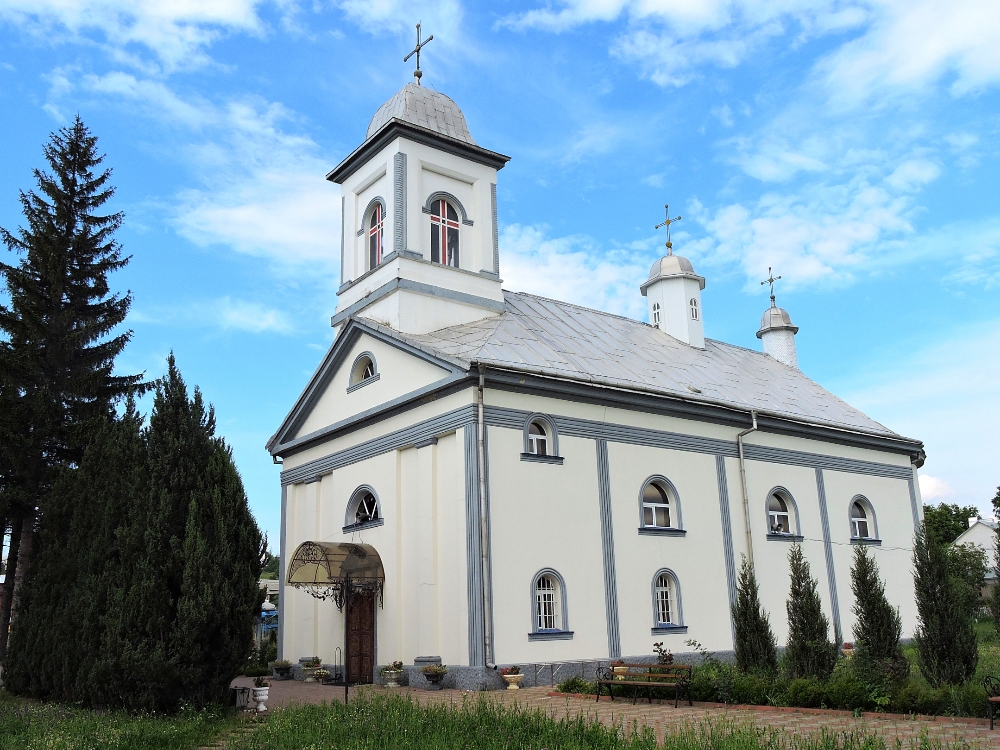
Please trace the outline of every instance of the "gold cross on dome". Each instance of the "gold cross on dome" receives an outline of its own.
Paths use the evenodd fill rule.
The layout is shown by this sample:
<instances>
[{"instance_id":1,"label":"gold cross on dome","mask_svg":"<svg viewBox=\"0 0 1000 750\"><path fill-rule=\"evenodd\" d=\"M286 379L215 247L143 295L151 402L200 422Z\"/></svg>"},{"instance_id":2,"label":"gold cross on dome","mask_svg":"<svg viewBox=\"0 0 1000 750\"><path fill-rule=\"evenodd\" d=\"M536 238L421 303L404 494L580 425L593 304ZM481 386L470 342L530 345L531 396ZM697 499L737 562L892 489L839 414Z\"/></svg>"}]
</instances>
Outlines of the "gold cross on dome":
<instances>
[{"instance_id":1,"label":"gold cross on dome","mask_svg":"<svg viewBox=\"0 0 1000 750\"><path fill-rule=\"evenodd\" d=\"M772 272L772 268L770 267L768 268L769 274L769 278L759 283L762 285L766 284L770 284L770 299L772 307L775 307L775 297L773 289L773 285L775 281L779 280L783 277L779 276L775 277Z\"/></svg>"},{"instance_id":2,"label":"gold cross on dome","mask_svg":"<svg viewBox=\"0 0 1000 750\"><path fill-rule=\"evenodd\" d=\"M417 22L416 29L417 40L415 48L404 58L404 62L408 61L415 53L416 57L416 68L414 72L414 78L419 86L422 75L420 68L420 54L422 47L434 39L433 35L429 36L426 40L421 41L420 37L421 33L421 23Z\"/></svg>"},{"instance_id":3,"label":"gold cross on dome","mask_svg":"<svg viewBox=\"0 0 1000 750\"><path fill-rule=\"evenodd\" d=\"M682 219L682 217L678 216L672 219L669 216L669 208L668 204L665 204L665 214L666 218L664 222L656 225L653 229L658 229L663 227L667 228L666 244L665 245L667 249L668 255L672 255L672 243L670 239L670 225Z\"/></svg>"}]
</instances>

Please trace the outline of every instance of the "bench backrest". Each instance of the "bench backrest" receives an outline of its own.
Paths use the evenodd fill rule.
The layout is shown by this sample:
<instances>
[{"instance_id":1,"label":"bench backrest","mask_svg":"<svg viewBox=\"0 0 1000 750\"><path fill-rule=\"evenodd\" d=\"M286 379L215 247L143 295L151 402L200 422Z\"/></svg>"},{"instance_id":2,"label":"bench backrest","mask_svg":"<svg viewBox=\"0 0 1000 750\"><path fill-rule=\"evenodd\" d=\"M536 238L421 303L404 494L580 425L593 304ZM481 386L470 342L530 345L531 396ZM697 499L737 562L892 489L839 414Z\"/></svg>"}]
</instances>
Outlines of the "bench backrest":
<instances>
[{"instance_id":1,"label":"bench backrest","mask_svg":"<svg viewBox=\"0 0 1000 750\"><path fill-rule=\"evenodd\" d=\"M649 664L640 664L631 663L615 666L620 667L626 667L628 671L622 676L626 679L642 678L646 680L661 681L668 681L682 679L690 679L692 670L691 665Z\"/></svg>"}]
</instances>

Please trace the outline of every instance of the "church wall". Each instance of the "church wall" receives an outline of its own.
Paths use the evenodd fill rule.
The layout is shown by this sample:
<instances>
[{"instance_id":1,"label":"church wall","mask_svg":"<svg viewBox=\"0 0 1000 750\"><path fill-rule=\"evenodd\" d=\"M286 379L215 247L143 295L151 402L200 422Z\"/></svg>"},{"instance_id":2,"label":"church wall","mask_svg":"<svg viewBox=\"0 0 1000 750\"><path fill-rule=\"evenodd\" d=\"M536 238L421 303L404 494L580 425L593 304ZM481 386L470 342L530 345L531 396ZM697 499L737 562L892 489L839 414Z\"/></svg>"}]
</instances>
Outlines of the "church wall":
<instances>
[{"instance_id":1,"label":"church wall","mask_svg":"<svg viewBox=\"0 0 1000 750\"><path fill-rule=\"evenodd\" d=\"M622 655L652 654L652 643L661 641L675 653L692 650L683 643L691 637L713 651L732 649L732 637L728 614L728 595L715 458L711 455L610 443L608 448L615 545L616 573ZM640 535L640 494L646 479L653 475L663 475L674 485L680 499L681 521L687 533L683 537ZM680 585L683 622L689 631L651 635L654 619L652 588L654 574L663 567L673 571Z\"/></svg>"},{"instance_id":2,"label":"church wall","mask_svg":"<svg viewBox=\"0 0 1000 750\"><path fill-rule=\"evenodd\" d=\"M560 452L565 458L564 466L521 461L522 433L516 430L488 427L489 455L493 605L495 629L495 659L497 663L525 663L608 657L595 444L592 440L570 438L560 439ZM532 630L532 581L542 568L554 569L565 579L569 629L574 632L572 640L529 641L528 635Z\"/></svg>"},{"instance_id":3,"label":"church wall","mask_svg":"<svg viewBox=\"0 0 1000 750\"><path fill-rule=\"evenodd\" d=\"M802 451L845 458L874 462L907 468L912 464L908 455L886 451L843 445L836 443L764 432L756 432L744 439L746 444L756 444L785 449Z\"/></svg>"},{"instance_id":4,"label":"church wall","mask_svg":"<svg viewBox=\"0 0 1000 750\"><path fill-rule=\"evenodd\" d=\"M386 204L385 226L387 230L384 235L389 241L387 253L391 251L393 196L391 177L392 171L391 158L396 149L397 141L384 148L367 163L364 168L349 177L341 187L341 194L344 198L343 245L343 263L341 283L357 278L368 270L365 236L356 234L363 228L365 220L364 211L373 197L380 196Z\"/></svg>"},{"instance_id":5,"label":"church wall","mask_svg":"<svg viewBox=\"0 0 1000 750\"><path fill-rule=\"evenodd\" d=\"M363 334L352 348L297 434L305 435L388 401L443 378L450 374L446 370L429 363L384 342ZM353 364L358 356L366 351L371 353L375 360L379 379L353 391L348 392Z\"/></svg>"}]
</instances>

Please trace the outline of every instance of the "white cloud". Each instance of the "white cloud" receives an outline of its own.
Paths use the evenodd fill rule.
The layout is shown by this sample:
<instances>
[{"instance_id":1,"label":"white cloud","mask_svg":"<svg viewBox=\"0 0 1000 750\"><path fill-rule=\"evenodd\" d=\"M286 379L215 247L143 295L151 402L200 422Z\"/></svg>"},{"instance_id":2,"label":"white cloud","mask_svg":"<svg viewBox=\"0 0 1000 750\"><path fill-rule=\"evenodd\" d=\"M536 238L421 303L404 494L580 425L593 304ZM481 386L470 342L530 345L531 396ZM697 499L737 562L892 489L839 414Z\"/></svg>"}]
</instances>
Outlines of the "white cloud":
<instances>
[{"instance_id":1,"label":"white cloud","mask_svg":"<svg viewBox=\"0 0 1000 750\"><path fill-rule=\"evenodd\" d=\"M924 159L915 159L903 162L885 179L888 185L900 191L910 192L919 188L936 179L940 174L941 170L938 164Z\"/></svg>"},{"instance_id":2,"label":"white cloud","mask_svg":"<svg viewBox=\"0 0 1000 750\"><path fill-rule=\"evenodd\" d=\"M50 41L62 37L80 37L96 31L103 36L106 45L118 59L140 63L134 53L139 46L152 51L162 67L168 70L195 67L208 61L203 49L222 35L237 32L259 35L263 32L263 25L256 11L263 0L102 0L3 0L0 4L0 17L19 25Z\"/></svg>"},{"instance_id":3,"label":"white cloud","mask_svg":"<svg viewBox=\"0 0 1000 750\"><path fill-rule=\"evenodd\" d=\"M639 285L646 277L657 251L641 248L619 249L601 252L594 239L582 235L548 238L543 227L515 225L505 226L500 235L501 269L505 288L544 296L639 319L645 319L647 315L645 299L638 292Z\"/></svg>"},{"instance_id":4,"label":"white cloud","mask_svg":"<svg viewBox=\"0 0 1000 750\"><path fill-rule=\"evenodd\" d=\"M930 484L931 491L953 488L952 502L977 505L988 515L993 514L989 504L999 482L996 459L1000 446L996 426L1000 421L1000 320L976 327L949 330L946 339L930 342L924 348L900 356L898 352L874 356L862 379L836 385L833 390L883 424L900 433L924 441L928 457L924 468L940 485ZM921 489L925 493L925 480L922 476Z\"/></svg>"},{"instance_id":5,"label":"white cloud","mask_svg":"<svg viewBox=\"0 0 1000 750\"><path fill-rule=\"evenodd\" d=\"M190 301L171 307L138 308L131 313L129 318L141 323L185 325L195 327L214 328L229 331L241 331L253 333L289 333L293 331L293 326L288 316L280 310L258 303L227 296L207 301Z\"/></svg>"},{"instance_id":6,"label":"white cloud","mask_svg":"<svg viewBox=\"0 0 1000 750\"><path fill-rule=\"evenodd\" d=\"M921 496L924 502L936 501L939 503L955 494L955 490L946 482L939 478L928 475L920 472L918 479Z\"/></svg>"}]
</instances>

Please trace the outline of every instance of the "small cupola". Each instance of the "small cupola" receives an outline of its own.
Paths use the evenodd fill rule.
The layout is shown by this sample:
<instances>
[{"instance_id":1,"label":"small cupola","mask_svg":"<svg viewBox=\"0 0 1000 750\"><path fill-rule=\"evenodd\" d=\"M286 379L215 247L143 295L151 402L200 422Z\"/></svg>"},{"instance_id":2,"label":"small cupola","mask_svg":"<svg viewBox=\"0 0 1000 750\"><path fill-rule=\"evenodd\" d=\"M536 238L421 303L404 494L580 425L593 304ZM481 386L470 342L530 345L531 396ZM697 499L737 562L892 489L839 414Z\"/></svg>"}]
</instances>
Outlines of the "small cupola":
<instances>
[{"instance_id":1,"label":"small cupola","mask_svg":"<svg viewBox=\"0 0 1000 750\"><path fill-rule=\"evenodd\" d=\"M677 339L697 348L705 348L702 310L700 293L705 287L705 278L697 275L689 259L670 253L652 264L648 278L640 287L641 294L647 297L649 308L649 321L654 326Z\"/></svg>"},{"instance_id":2,"label":"small cupola","mask_svg":"<svg viewBox=\"0 0 1000 750\"><path fill-rule=\"evenodd\" d=\"M762 316L761 325L756 335L762 342L764 353L788 366L797 368L797 356L794 338L799 328L793 324L788 312L776 306L773 290L773 282L781 278L771 276L768 281L762 283L771 283L770 307Z\"/></svg>"}]
</instances>

